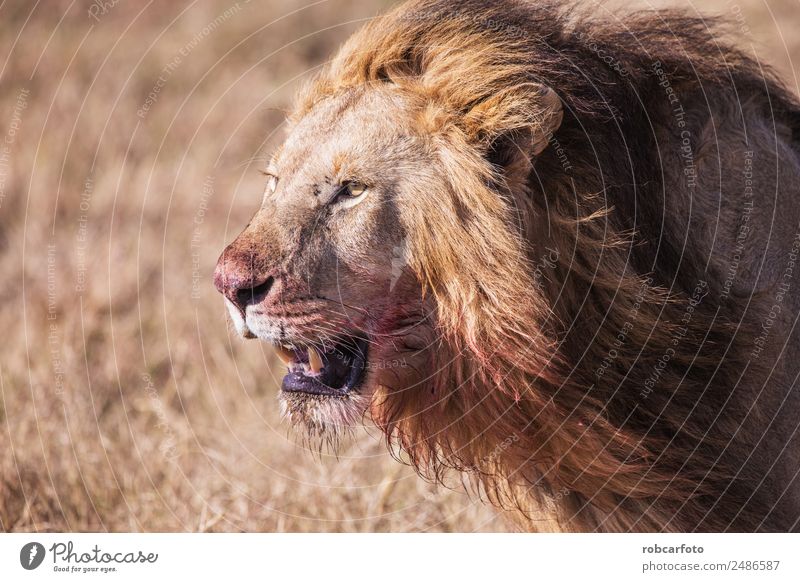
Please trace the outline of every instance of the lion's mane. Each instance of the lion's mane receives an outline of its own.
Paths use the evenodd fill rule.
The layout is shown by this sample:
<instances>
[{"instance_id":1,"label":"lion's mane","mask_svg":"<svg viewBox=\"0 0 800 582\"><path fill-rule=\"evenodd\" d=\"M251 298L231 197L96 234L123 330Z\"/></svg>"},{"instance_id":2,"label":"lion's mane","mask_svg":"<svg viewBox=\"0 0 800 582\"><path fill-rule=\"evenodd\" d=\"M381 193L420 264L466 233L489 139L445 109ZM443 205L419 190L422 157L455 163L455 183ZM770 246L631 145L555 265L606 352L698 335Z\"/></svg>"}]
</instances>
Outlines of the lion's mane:
<instances>
[{"instance_id":1,"label":"lion's mane","mask_svg":"<svg viewBox=\"0 0 800 582\"><path fill-rule=\"evenodd\" d=\"M756 315L744 310L748 299L734 296L718 302L719 282L709 276L692 240L673 236L664 225L664 175L683 171L677 164L659 157L651 124L673 115L653 63L658 63L674 87L694 86L769 99L772 115L797 130L797 104L768 71L739 51L718 40L714 23L671 12L633 14L618 22L592 20L577 9L538 1L413 2L372 21L350 40L301 97L295 115L300 116L318 100L350 87L393 82L421 100L417 129L430 135L432 149L448 144L439 166L452 188L420 203L418 215L408 225L412 267L437 307L438 342L427 380L412 390L379 389L376 421L423 475L439 480L450 467L476 476L483 493L500 506L519 510L533 529L682 531L687 530L759 529L773 502L754 488L761 475L741 464L743 451L749 451L759 426L745 393L730 397L744 371L743 345L754 335ZM538 86L552 86L563 104L563 121L522 181L499 188L496 167L486 159L502 140L514 140L524 128L544 123ZM546 246L551 262L536 269ZM697 130L704 119L701 111L690 121Z\"/></svg>"}]
</instances>

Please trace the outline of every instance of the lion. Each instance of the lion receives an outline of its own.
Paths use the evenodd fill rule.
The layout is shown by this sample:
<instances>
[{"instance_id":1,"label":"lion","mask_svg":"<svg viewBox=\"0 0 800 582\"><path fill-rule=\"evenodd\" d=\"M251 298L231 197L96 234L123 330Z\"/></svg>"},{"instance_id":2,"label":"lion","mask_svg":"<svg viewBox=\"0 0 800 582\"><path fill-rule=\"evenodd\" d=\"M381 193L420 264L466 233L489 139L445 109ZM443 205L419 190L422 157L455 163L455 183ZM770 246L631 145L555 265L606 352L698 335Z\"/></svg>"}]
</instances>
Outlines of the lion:
<instances>
[{"instance_id":1,"label":"lion","mask_svg":"<svg viewBox=\"0 0 800 582\"><path fill-rule=\"evenodd\" d=\"M524 529L609 532L790 531L800 530L800 390L794 389L800 365L795 313L800 305L796 282L800 244L800 104L766 66L725 40L724 25L672 11L635 12L618 21L597 19L575 5L517 0L411 1L363 26L300 92L288 123L287 137L265 170L266 186L261 208L219 259L214 278L240 335L272 343L288 369L279 394L286 419L308 436L334 441L362 420L375 423L424 478L441 481L455 470L465 473L489 501L516 514Z\"/></svg>"}]
</instances>

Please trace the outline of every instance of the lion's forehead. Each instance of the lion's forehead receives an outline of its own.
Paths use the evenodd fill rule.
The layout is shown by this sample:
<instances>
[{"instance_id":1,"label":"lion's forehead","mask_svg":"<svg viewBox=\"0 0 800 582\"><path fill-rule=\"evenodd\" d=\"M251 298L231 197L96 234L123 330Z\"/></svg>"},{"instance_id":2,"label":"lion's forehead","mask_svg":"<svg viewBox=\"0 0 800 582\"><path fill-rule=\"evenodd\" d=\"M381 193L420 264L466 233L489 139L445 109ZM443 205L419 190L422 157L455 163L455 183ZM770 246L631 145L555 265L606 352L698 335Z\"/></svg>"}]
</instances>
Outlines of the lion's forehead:
<instances>
[{"instance_id":1,"label":"lion's forehead","mask_svg":"<svg viewBox=\"0 0 800 582\"><path fill-rule=\"evenodd\" d=\"M327 98L319 102L290 129L275 163L286 171L297 171L305 167L311 170L336 172L346 165L380 161L389 155L401 155L411 141L411 104L399 91L379 88L354 88ZM404 142L406 146L402 151L395 147L399 142Z\"/></svg>"}]
</instances>

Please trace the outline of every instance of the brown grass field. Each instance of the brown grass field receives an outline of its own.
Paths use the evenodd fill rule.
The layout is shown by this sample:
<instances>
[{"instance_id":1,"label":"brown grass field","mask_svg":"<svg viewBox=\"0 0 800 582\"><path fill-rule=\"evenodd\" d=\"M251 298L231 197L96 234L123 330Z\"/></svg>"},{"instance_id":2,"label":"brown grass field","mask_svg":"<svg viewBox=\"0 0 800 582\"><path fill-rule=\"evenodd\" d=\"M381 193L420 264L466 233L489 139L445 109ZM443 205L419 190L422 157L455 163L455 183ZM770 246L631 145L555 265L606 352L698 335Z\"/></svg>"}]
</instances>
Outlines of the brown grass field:
<instances>
[{"instance_id":1,"label":"brown grass field","mask_svg":"<svg viewBox=\"0 0 800 582\"><path fill-rule=\"evenodd\" d=\"M307 451L279 419L276 392L281 370L268 347L239 339L229 326L222 302L210 279L218 255L259 206L263 183L258 170L280 138L282 121L292 93L358 25L393 3L379 0L264 1L136 2L129 0L90 2L5 0L0 3L0 324L3 337L0 364L0 531L508 531L513 526L452 477L452 488L429 485L392 457L375 428L359 429L335 454ZM763 62L775 65L790 86L797 88L800 65L800 0L678 0L654 3L727 16ZM599 4L598 14L611 14L618 1Z\"/></svg>"}]
</instances>

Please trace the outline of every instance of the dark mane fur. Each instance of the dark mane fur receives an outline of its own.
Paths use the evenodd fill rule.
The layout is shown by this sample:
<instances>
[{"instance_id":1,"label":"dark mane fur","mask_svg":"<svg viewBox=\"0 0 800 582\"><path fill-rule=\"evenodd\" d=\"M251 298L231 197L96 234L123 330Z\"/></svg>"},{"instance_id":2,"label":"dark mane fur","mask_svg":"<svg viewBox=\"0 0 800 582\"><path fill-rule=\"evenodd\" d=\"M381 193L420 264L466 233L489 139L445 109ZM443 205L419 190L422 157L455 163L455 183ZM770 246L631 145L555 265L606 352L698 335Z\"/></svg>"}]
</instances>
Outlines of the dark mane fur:
<instances>
[{"instance_id":1,"label":"dark mane fur","mask_svg":"<svg viewBox=\"0 0 800 582\"><path fill-rule=\"evenodd\" d=\"M758 115L786 145L780 160L800 154L800 106L765 65L732 46L721 23L676 12L641 12L617 20L589 18L583 9L558 3L514 1L414 2L372 23L354 37L299 101L298 116L331 93L370 83L394 82L440 108L445 119L434 123L452 144L461 139L488 153L500 134L511 138L527 122L521 87L534 82L553 88L563 103L564 119L520 187L495 187L510 216L521 210L523 229L515 234L529 261L513 272L499 249L492 264L467 263L455 276L472 281L455 293L433 259L418 258L414 268L439 306L442 343L430 366L439 372L430 390L384 391L384 414L374 420L407 451L419 471L437 479L448 466L475 474L496 504L519 509L533 529L555 527L536 521L552 515L560 528L590 531L786 530L798 527L799 509L783 494L790 483L769 473L781 455L774 433L762 440L790 389L782 384L764 396L762 389L777 358L752 358L753 346L770 305L775 279L739 276L729 293L723 283L730 261L723 238L741 220L712 187L732 171L746 147L724 141L752 130ZM495 118L502 131L469 138L468 122L485 103L482 120ZM681 133L676 130L677 107L682 106L693 164L680 157ZM466 255L479 234L460 231L460 253ZM548 251L554 259L535 278L532 273ZM445 235L433 233L429 248L446 248ZM495 104L492 100L506 88L511 96ZM525 289L501 278L523 280ZM685 186L696 171L697 185ZM668 87L679 101L669 101Z\"/></svg>"}]
</instances>

